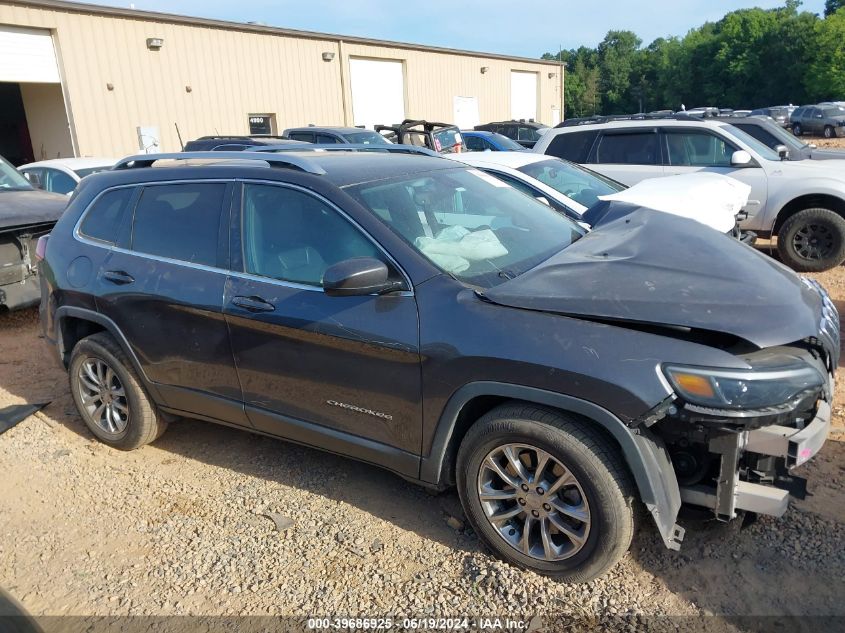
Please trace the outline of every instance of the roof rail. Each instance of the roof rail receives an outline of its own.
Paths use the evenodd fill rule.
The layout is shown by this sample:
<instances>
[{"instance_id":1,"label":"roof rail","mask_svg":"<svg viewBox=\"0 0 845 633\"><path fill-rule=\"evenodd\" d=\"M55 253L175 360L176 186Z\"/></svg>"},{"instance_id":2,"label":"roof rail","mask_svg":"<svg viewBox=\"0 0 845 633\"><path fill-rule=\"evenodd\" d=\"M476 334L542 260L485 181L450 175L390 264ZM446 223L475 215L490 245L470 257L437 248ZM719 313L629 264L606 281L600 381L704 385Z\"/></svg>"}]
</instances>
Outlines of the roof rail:
<instances>
[{"instance_id":1,"label":"roof rail","mask_svg":"<svg viewBox=\"0 0 845 633\"><path fill-rule=\"evenodd\" d=\"M321 167L308 158L299 156L289 156L278 154L249 151L197 151L191 152L148 154L136 155L123 158L112 167L113 170L120 170L151 167L155 162L163 160L185 161L198 159L220 161L263 161L273 167L287 167L294 168L307 173L318 175L325 175L326 171Z\"/></svg>"},{"instance_id":2,"label":"roof rail","mask_svg":"<svg viewBox=\"0 0 845 633\"><path fill-rule=\"evenodd\" d=\"M346 151L355 152L359 151L410 154L417 154L436 157L443 157L429 148L419 146L395 144L390 145L386 144L375 145L371 144L304 144L302 145L269 145L249 147L244 151L260 153L293 152L333 152Z\"/></svg>"},{"instance_id":3,"label":"roof rail","mask_svg":"<svg viewBox=\"0 0 845 633\"><path fill-rule=\"evenodd\" d=\"M704 117L686 113L679 112L670 114L643 114L619 115L598 115L589 117L571 118L560 123L554 127L558 128L607 123L617 121L665 120L702 121Z\"/></svg>"}]
</instances>

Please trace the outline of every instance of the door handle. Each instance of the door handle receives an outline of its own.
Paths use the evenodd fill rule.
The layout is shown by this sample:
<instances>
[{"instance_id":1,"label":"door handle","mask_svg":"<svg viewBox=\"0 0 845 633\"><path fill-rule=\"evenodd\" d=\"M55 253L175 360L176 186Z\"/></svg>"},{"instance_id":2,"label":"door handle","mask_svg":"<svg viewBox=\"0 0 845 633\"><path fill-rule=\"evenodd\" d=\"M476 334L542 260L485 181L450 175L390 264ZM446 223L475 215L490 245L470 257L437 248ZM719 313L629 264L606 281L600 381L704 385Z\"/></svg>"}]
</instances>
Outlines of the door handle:
<instances>
[{"instance_id":1,"label":"door handle","mask_svg":"<svg viewBox=\"0 0 845 633\"><path fill-rule=\"evenodd\" d=\"M124 271L107 271L103 273L102 277L106 280L118 285L125 285L133 283L135 281L133 277Z\"/></svg>"},{"instance_id":2,"label":"door handle","mask_svg":"<svg viewBox=\"0 0 845 633\"><path fill-rule=\"evenodd\" d=\"M250 312L258 313L263 312L271 312L275 310L275 306L259 297L253 296L248 297L242 296L235 296L232 300L232 304L233 304Z\"/></svg>"}]
</instances>

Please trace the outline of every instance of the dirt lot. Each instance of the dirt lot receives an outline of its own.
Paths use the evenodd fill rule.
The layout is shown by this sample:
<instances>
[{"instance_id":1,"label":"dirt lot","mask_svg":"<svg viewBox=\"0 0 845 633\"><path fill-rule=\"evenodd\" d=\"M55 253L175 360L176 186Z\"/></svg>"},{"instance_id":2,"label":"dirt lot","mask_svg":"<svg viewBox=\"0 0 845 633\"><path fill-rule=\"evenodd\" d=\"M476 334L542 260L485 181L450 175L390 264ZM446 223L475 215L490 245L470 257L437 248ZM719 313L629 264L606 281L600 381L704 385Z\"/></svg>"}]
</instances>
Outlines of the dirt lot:
<instances>
[{"instance_id":1,"label":"dirt lot","mask_svg":"<svg viewBox=\"0 0 845 633\"><path fill-rule=\"evenodd\" d=\"M587 585L571 586L511 568L489 556L463 524L455 493L435 497L381 470L313 450L227 428L191 421L178 422L154 445L126 454L97 443L74 411L64 373L52 364L39 337L35 310L0 317L0 405L51 400L50 405L0 437L0 584L35 615L239 614L405 616L473 614L529 618L564 613L580 618L609 615L694 615L845 616L845 547L845 390L840 389L834 409L836 429L821 454L799 474L810 478L812 497L799 503L782 519L763 518L746 529L690 522L682 552L665 551L649 521L643 524L630 554L608 576ZM845 267L816 277L830 290L845 314ZM271 510L291 518L295 525L280 535L263 513Z\"/></svg>"}]
</instances>

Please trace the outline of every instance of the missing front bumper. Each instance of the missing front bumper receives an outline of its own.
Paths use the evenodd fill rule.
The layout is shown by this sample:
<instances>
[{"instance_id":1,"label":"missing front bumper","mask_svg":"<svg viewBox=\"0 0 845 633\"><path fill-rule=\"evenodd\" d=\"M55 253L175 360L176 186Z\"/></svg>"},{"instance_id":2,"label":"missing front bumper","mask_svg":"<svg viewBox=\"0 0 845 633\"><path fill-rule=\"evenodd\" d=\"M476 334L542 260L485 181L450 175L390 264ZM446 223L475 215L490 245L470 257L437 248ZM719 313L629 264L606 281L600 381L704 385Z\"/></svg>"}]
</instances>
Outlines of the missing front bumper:
<instances>
[{"instance_id":1,"label":"missing front bumper","mask_svg":"<svg viewBox=\"0 0 845 633\"><path fill-rule=\"evenodd\" d=\"M780 487L739 480L738 460L743 453L777 458L788 470L804 464L819 452L828 435L831 423L831 408L827 402L819 401L813 420L802 429L773 425L742 433L722 435L711 439L709 447L711 452L721 456L720 470L716 487L700 485L681 487L680 491L682 502L712 509L717 519L727 521L735 517L737 509L779 517L785 513L789 503L789 491Z\"/></svg>"}]
</instances>

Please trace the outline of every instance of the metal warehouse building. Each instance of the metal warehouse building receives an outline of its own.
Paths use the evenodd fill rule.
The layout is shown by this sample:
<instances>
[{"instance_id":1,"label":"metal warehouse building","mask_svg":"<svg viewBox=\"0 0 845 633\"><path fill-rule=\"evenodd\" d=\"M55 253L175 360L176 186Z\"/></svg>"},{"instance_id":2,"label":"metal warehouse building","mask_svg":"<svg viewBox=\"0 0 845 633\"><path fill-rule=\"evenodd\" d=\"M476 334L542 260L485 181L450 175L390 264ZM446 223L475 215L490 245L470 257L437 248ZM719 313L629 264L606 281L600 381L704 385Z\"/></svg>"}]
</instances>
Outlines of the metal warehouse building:
<instances>
[{"instance_id":1,"label":"metal warehouse building","mask_svg":"<svg viewBox=\"0 0 845 633\"><path fill-rule=\"evenodd\" d=\"M366 125L395 123L407 117L452 122L463 127L494 120L529 118L549 124L558 123L562 105L563 72L554 62L269 27L51 0L18 0L0 3L0 153L15 163L74 155L119 156L140 151L174 151L180 148L177 126L183 141L209 134L281 133L285 127L307 125Z\"/></svg>"}]
</instances>

